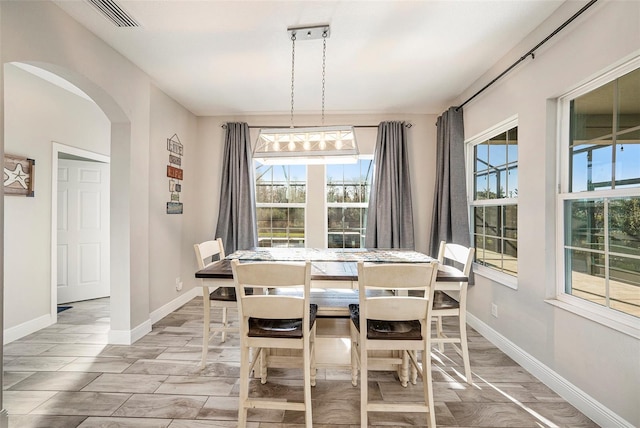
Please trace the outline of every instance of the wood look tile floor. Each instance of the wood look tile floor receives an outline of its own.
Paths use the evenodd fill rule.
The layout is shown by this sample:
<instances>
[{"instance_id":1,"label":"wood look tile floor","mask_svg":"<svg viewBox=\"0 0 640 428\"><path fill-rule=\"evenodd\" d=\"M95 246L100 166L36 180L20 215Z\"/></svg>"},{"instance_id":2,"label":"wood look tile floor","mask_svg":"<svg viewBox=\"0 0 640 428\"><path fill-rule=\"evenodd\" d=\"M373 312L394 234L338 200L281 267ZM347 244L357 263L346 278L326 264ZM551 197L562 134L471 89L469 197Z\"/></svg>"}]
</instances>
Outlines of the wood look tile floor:
<instances>
[{"instance_id":1,"label":"wood look tile floor","mask_svg":"<svg viewBox=\"0 0 640 428\"><path fill-rule=\"evenodd\" d=\"M239 356L237 336L232 336L222 345L216 338L210 343L207 368L200 369L202 307L201 298L196 298L154 325L151 332L131 346L106 344L109 325L109 299L72 303L73 308L60 313L57 324L6 345L4 349L4 403L9 415L9 426L18 428L131 427L205 428L236 427L237 419ZM469 386L462 378L462 361L453 350L433 351L434 398L437 425L452 427L596 427L594 423L535 378L476 332L469 328L469 345L475 385ZM312 391L314 427L359 427L359 388L351 386L349 370L319 369L317 384ZM301 371L271 369L268 384L252 383L251 394L299 400L302 393ZM374 372L369 379L370 396L388 400L422 400L422 381L403 389L394 373ZM284 428L303 427L303 413L283 411L251 411L249 415L249 428ZM425 417L410 414L369 413L369 426L386 427L426 426Z\"/></svg>"}]
</instances>

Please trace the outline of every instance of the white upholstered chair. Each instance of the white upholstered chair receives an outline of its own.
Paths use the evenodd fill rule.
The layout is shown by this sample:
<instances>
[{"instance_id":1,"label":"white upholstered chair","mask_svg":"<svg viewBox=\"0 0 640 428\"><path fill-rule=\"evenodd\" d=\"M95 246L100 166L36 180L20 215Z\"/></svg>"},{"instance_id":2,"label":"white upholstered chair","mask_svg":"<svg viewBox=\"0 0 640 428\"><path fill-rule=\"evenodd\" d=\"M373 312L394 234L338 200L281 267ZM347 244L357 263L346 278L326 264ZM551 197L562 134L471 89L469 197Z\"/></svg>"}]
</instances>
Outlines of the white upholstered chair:
<instances>
[{"instance_id":1,"label":"white upholstered chair","mask_svg":"<svg viewBox=\"0 0 640 428\"><path fill-rule=\"evenodd\" d=\"M237 309L237 304L235 287L218 287L209 293L208 283L203 279L199 279L202 281L203 291L204 324L203 329L203 342L201 366L205 367L209 343L215 335L220 334L222 342L225 342L227 332L239 332L238 327L229 327L228 309ZM225 254L222 239L218 238L214 240L207 241L194 245L194 248L199 269L203 269L216 261L224 258ZM220 308L222 312L222 321L221 326L211 326L211 307L216 308Z\"/></svg>"},{"instance_id":2,"label":"white upholstered chair","mask_svg":"<svg viewBox=\"0 0 640 428\"><path fill-rule=\"evenodd\" d=\"M378 264L358 262L359 305L350 305L352 348L352 383L356 384L358 367L360 371L361 411L361 427L367 427L368 412L427 412L426 420L429 427L435 427L435 417L432 384L430 347L432 299L434 291L433 287L437 273L438 261L427 263ZM406 369L408 360L421 376L424 387L424 402L404 402L370 401L368 394L368 371L373 370L390 370L404 369L404 377L407 377ZM379 295L384 290L412 291L412 296L402 293ZM417 351L422 351L422 366L416 359ZM383 355L379 351L389 351L389 357ZM377 352L374 356L370 351Z\"/></svg>"},{"instance_id":3,"label":"white upholstered chair","mask_svg":"<svg viewBox=\"0 0 640 428\"><path fill-rule=\"evenodd\" d=\"M310 304L310 285L311 263L277 263L269 262L241 263L237 260L232 260L232 267L238 302L240 325L240 384L238 426L242 427L246 426L248 408L305 411L305 427L312 427L311 386L315 384L315 372L314 349L317 306ZM272 366L285 368L298 367L303 369L304 389L303 402L294 402L264 398L249 397L249 379L257 362L262 384L267 381L267 369ZM271 293L269 289L296 289L297 293ZM246 295L245 290L248 286L256 289L255 295ZM299 351L278 353L274 352L281 349ZM259 293L259 288L263 288L263 294Z\"/></svg>"},{"instance_id":4,"label":"white upholstered chair","mask_svg":"<svg viewBox=\"0 0 640 428\"><path fill-rule=\"evenodd\" d=\"M432 340L432 344L438 344L439 350L443 353L445 344L451 344L463 360L465 375L468 384L472 384L472 378L469 359L466 328L466 310L468 282L437 282L435 290L432 315L436 322L436 335ZM455 262L468 278L472 266L474 254L474 248L470 248L457 244L448 243L442 241L439 248L438 259L440 263ZM441 319L446 316L458 317L458 327L459 331L456 337L449 337L443 331ZM452 295L458 299L453 298Z\"/></svg>"}]
</instances>

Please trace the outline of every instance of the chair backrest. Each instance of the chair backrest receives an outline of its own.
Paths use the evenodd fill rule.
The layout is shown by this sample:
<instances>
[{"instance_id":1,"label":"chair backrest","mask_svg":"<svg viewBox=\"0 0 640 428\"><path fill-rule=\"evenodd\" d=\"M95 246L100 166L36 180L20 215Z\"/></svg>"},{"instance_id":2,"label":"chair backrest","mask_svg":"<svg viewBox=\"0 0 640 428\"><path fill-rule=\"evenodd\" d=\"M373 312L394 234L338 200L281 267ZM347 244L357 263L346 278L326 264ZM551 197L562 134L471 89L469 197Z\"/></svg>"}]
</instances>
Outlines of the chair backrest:
<instances>
[{"instance_id":1,"label":"chair backrest","mask_svg":"<svg viewBox=\"0 0 640 428\"><path fill-rule=\"evenodd\" d=\"M435 281L438 269L438 262L434 260L429 263L401 263L397 264L385 263L379 264L358 262L358 278L361 326L365 320L401 321L418 320L424 322L429 319L432 305L427 303L433 299ZM374 291L398 290L398 293L381 296ZM411 293L407 297L403 291L422 291L422 293Z\"/></svg>"},{"instance_id":2,"label":"chair backrest","mask_svg":"<svg viewBox=\"0 0 640 428\"><path fill-rule=\"evenodd\" d=\"M241 263L237 260L232 260L231 264L235 283L240 319L244 320L241 329L245 327L247 318L278 319L303 319L303 331L308 332L309 328L310 287L311 265L309 261L301 263L263 262ZM260 288L264 289L277 288L296 288L300 289L300 294L263 294L255 293L249 296L245 292L245 288Z\"/></svg>"},{"instance_id":3,"label":"chair backrest","mask_svg":"<svg viewBox=\"0 0 640 428\"><path fill-rule=\"evenodd\" d=\"M224 247L221 238L217 238L216 240L212 240L203 242L198 244L194 244L194 248L198 264L199 269L203 269L215 261L216 260L212 260L206 261L212 257L218 255L219 259L223 259L225 256Z\"/></svg>"},{"instance_id":4,"label":"chair backrest","mask_svg":"<svg viewBox=\"0 0 640 428\"><path fill-rule=\"evenodd\" d=\"M438 256L438 261L443 264L448 260L458 263L462 266L463 275L468 276L472 266L475 249L463 246L458 244L448 243L441 241L440 244Z\"/></svg>"}]
</instances>

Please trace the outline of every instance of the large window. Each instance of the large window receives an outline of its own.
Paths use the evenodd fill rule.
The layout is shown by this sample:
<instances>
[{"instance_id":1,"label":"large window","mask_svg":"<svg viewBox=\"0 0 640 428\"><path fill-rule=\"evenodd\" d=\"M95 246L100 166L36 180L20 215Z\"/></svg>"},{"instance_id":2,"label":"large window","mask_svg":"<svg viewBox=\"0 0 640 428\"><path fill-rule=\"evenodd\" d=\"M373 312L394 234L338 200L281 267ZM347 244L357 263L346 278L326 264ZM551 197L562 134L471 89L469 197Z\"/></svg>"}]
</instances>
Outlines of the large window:
<instances>
[{"instance_id":1,"label":"large window","mask_svg":"<svg viewBox=\"0 0 640 428\"><path fill-rule=\"evenodd\" d=\"M329 164L325 166L326 177L327 227L327 244L329 248L360 248L364 247L366 216L373 170L373 161L369 159L361 159L355 164Z\"/></svg>"},{"instance_id":2,"label":"large window","mask_svg":"<svg viewBox=\"0 0 640 428\"><path fill-rule=\"evenodd\" d=\"M366 223L366 215L373 171L373 159L364 157L354 164L298 165L265 165L255 162L255 180L258 238L260 247L300 247L359 248L364 246Z\"/></svg>"},{"instance_id":3,"label":"large window","mask_svg":"<svg viewBox=\"0 0 640 428\"><path fill-rule=\"evenodd\" d=\"M583 299L613 313L619 312L640 317L640 70L636 61L635 67L627 66L561 99L563 123L563 171L561 183L560 204L564 211L562 226L563 274L560 295Z\"/></svg>"},{"instance_id":4,"label":"large window","mask_svg":"<svg viewBox=\"0 0 640 428\"><path fill-rule=\"evenodd\" d=\"M305 165L263 165L256 162L255 171L257 220L259 247L305 247L305 215L307 182Z\"/></svg>"},{"instance_id":5,"label":"large window","mask_svg":"<svg viewBox=\"0 0 640 428\"><path fill-rule=\"evenodd\" d=\"M471 179L472 198L470 203L473 244L476 250L476 263L493 271L517 277L517 207L518 185L518 148L517 128L515 120L511 120L468 142L470 151L469 158L473 160L473 175Z\"/></svg>"}]
</instances>

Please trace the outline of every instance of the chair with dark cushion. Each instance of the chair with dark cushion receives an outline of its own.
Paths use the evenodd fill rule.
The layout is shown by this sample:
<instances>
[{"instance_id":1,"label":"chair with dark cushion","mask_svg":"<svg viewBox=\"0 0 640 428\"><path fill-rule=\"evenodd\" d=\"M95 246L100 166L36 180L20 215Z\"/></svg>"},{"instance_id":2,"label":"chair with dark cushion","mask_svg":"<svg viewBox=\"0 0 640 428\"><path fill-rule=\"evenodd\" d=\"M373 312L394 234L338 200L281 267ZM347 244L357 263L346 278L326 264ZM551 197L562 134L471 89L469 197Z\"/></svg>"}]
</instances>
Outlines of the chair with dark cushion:
<instances>
[{"instance_id":1,"label":"chair with dark cushion","mask_svg":"<svg viewBox=\"0 0 640 428\"><path fill-rule=\"evenodd\" d=\"M469 354L467 342L466 323L467 281L458 283L452 282L436 282L432 315L436 321L436 335L432 340L432 344L438 344L440 352L444 352L444 344L451 344L463 360L464 370L467 383L472 385L472 376L470 367ZM457 244L447 243L443 240L440 244L438 258L439 262L457 264L461 269L464 275L468 277L472 266L474 254L474 248L470 248ZM456 337L449 337L443 332L442 319L446 316L458 317L458 333ZM453 298L453 294L457 299Z\"/></svg>"},{"instance_id":2,"label":"chair with dark cushion","mask_svg":"<svg viewBox=\"0 0 640 428\"><path fill-rule=\"evenodd\" d=\"M358 367L360 372L361 410L361 427L367 427L368 412L427 412L427 425L435 428L435 418L432 385L430 348L432 299L434 291L433 287L437 273L438 261L428 263L379 264L358 262L359 305L349 305L351 319L352 357L352 384L357 385ZM424 402L406 402L370 401L368 394L368 371L373 370L391 370L398 371L403 385L407 386L409 361L422 377L424 389ZM418 362L417 351L422 351L422 365ZM397 293L378 294L382 291L401 291ZM411 290L415 295L405 295Z\"/></svg>"},{"instance_id":3,"label":"chair with dark cushion","mask_svg":"<svg viewBox=\"0 0 640 428\"><path fill-rule=\"evenodd\" d=\"M201 362L201 367L205 367L209 342L219 333L221 337L221 342L225 343L227 332L239 332L238 327L230 327L228 317L228 308L237 309L237 303L236 292L234 287L219 286L209 293L209 287L216 287L212 282L200 279L202 287L204 317L203 330L203 344ZM194 248L199 270L203 269L218 260L224 259L225 255L222 239L218 238L216 240L206 241L198 244L194 244ZM221 326L211 327L211 307L222 309L222 314Z\"/></svg>"},{"instance_id":4,"label":"chair with dark cushion","mask_svg":"<svg viewBox=\"0 0 640 428\"><path fill-rule=\"evenodd\" d=\"M305 426L312 427L311 386L315 385L315 363L314 352L317 306L310 303L310 278L311 262L301 263L263 262L241 263L237 260L232 260L232 267L238 302L240 329L240 381L238 426L242 427L246 426L248 408L305 411ZM249 397L249 385L250 375L257 363L262 383L267 383L267 369L271 367L286 368L301 368L304 386L303 402L294 402L265 398ZM251 296L244 291L250 287L256 288L256 292ZM291 293L283 290L296 290Z\"/></svg>"}]
</instances>

